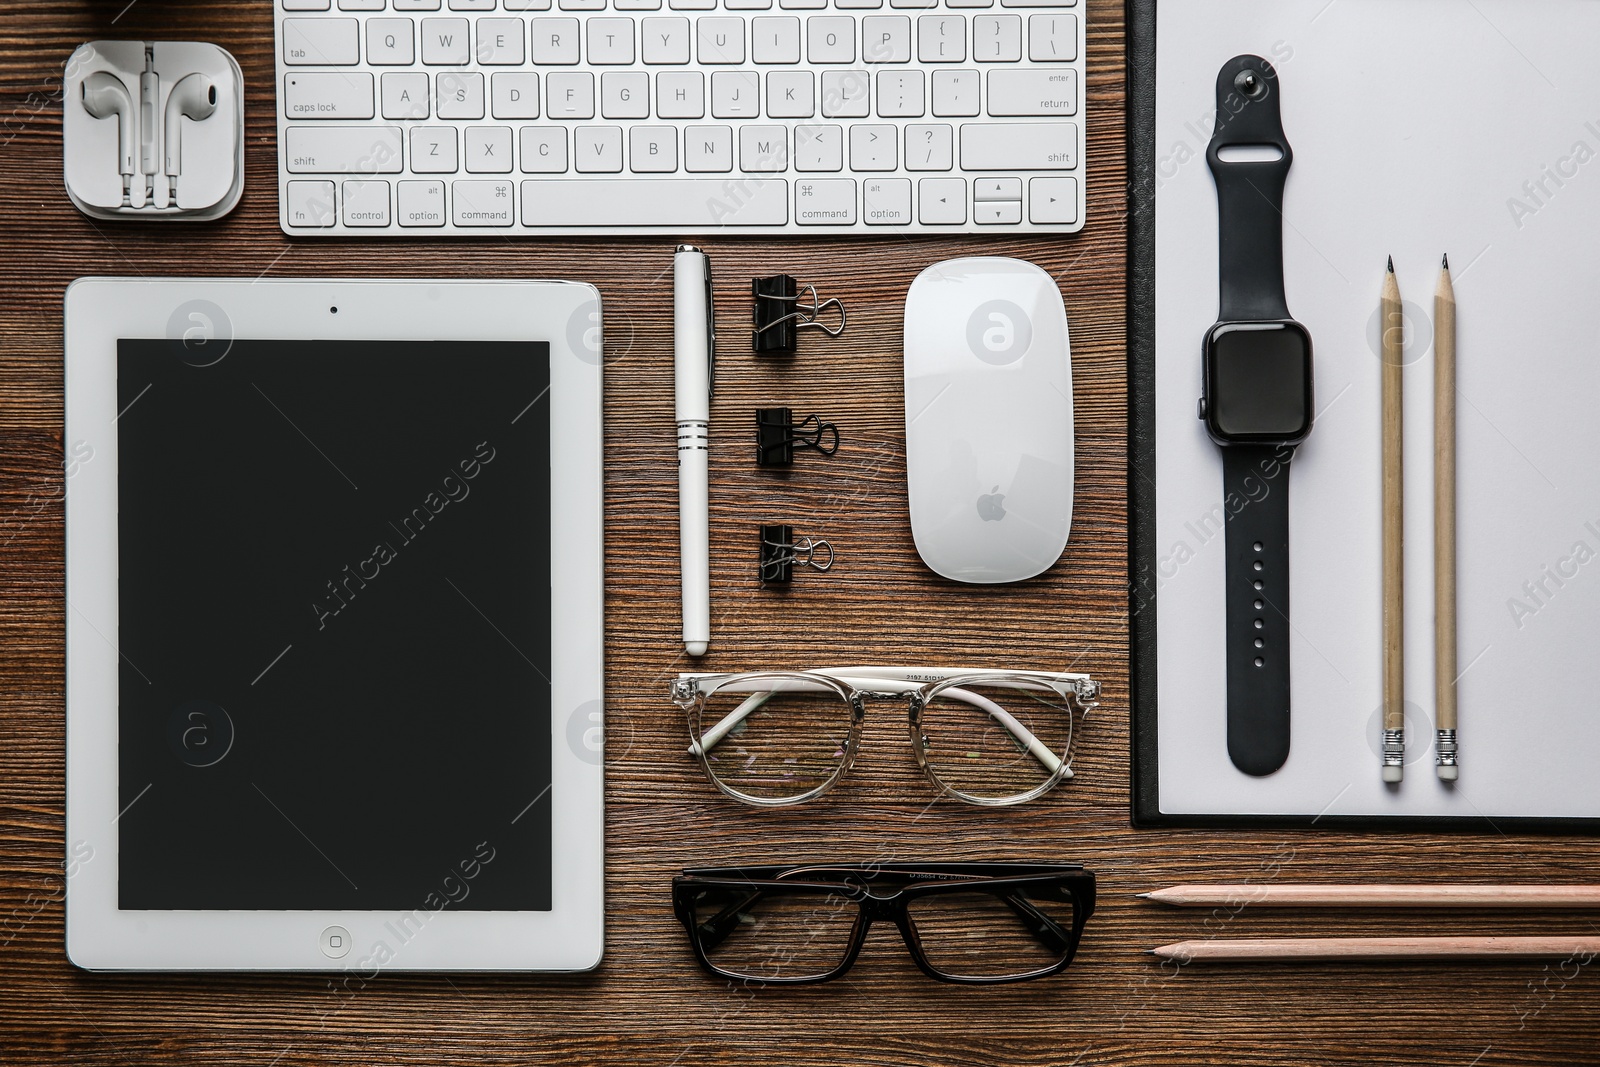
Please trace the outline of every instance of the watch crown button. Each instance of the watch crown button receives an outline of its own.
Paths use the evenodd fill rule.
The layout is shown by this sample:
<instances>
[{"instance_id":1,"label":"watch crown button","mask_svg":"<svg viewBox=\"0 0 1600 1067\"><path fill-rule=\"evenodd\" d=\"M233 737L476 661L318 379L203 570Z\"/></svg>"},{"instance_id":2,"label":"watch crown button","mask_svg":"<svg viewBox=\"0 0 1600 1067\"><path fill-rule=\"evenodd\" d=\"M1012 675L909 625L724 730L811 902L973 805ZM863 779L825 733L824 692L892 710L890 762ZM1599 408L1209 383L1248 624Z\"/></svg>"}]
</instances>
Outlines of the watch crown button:
<instances>
[{"instance_id":1,"label":"watch crown button","mask_svg":"<svg viewBox=\"0 0 1600 1067\"><path fill-rule=\"evenodd\" d=\"M1203 396L1198 400L1197 407L1197 418L1204 422L1206 416L1206 401Z\"/></svg>"}]
</instances>

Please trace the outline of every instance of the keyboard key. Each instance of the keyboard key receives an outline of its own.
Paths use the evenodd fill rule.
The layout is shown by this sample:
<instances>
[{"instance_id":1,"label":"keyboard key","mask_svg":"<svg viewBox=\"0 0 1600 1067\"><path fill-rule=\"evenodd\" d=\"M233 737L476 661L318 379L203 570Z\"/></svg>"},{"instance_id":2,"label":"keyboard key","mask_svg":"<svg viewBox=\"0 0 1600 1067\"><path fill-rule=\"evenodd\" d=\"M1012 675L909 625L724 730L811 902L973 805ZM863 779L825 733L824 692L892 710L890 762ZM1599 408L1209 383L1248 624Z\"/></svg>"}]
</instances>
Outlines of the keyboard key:
<instances>
[{"instance_id":1,"label":"keyboard key","mask_svg":"<svg viewBox=\"0 0 1600 1067\"><path fill-rule=\"evenodd\" d=\"M898 128L892 125L868 125L859 124L850 126L850 168L859 171L887 171L896 169Z\"/></svg>"},{"instance_id":2,"label":"keyboard key","mask_svg":"<svg viewBox=\"0 0 1600 1067\"><path fill-rule=\"evenodd\" d=\"M514 18L484 18L477 21L475 29L477 36L476 57L480 65L520 65L524 63L526 51L526 29L523 20Z\"/></svg>"},{"instance_id":3,"label":"keyboard key","mask_svg":"<svg viewBox=\"0 0 1600 1067\"><path fill-rule=\"evenodd\" d=\"M286 126L284 150L287 170L293 173L334 173L357 174L394 173L402 169L402 141L400 128L395 126L316 126Z\"/></svg>"},{"instance_id":4,"label":"keyboard key","mask_svg":"<svg viewBox=\"0 0 1600 1067\"><path fill-rule=\"evenodd\" d=\"M471 11L484 11L495 10L495 0L449 0L448 6L450 10Z\"/></svg>"},{"instance_id":5,"label":"keyboard key","mask_svg":"<svg viewBox=\"0 0 1600 1067\"><path fill-rule=\"evenodd\" d=\"M755 179L731 184L724 179L662 179L633 177L621 180L572 180L548 181L524 180L521 184L523 226L580 227L634 226L673 227L783 226L788 220L788 182L783 179Z\"/></svg>"},{"instance_id":6,"label":"keyboard key","mask_svg":"<svg viewBox=\"0 0 1600 1067\"><path fill-rule=\"evenodd\" d=\"M613 8L618 11L652 11L661 9L661 0L614 0Z\"/></svg>"},{"instance_id":7,"label":"keyboard key","mask_svg":"<svg viewBox=\"0 0 1600 1067\"><path fill-rule=\"evenodd\" d=\"M908 124L905 129L905 169L912 171L949 171L953 164L953 131L951 126L944 124Z\"/></svg>"},{"instance_id":8,"label":"keyboard key","mask_svg":"<svg viewBox=\"0 0 1600 1067\"><path fill-rule=\"evenodd\" d=\"M911 25L909 16L866 16L861 21L863 62L872 64L909 62L911 57Z\"/></svg>"},{"instance_id":9,"label":"keyboard key","mask_svg":"<svg viewBox=\"0 0 1600 1067\"><path fill-rule=\"evenodd\" d=\"M425 72L388 72L381 75L382 114L384 119L426 119L430 113L429 77Z\"/></svg>"},{"instance_id":10,"label":"keyboard key","mask_svg":"<svg viewBox=\"0 0 1600 1067\"><path fill-rule=\"evenodd\" d=\"M723 65L742 64L745 60L744 19L735 17L702 17L696 20L697 38L697 59L701 65Z\"/></svg>"},{"instance_id":11,"label":"keyboard key","mask_svg":"<svg viewBox=\"0 0 1600 1067\"><path fill-rule=\"evenodd\" d=\"M377 66L388 65L412 65L415 61L414 20L403 18L374 18L367 20L365 27L368 64Z\"/></svg>"},{"instance_id":12,"label":"keyboard key","mask_svg":"<svg viewBox=\"0 0 1600 1067\"><path fill-rule=\"evenodd\" d=\"M370 73L306 73L287 74L284 79L283 109L287 118L296 120L313 119L371 119L374 113L373 79Z\"/></svg>"},{"instance_id":13,"label":"keyboard key","mask_svg":"<svg viewBox=\"0 0 1600 1067\"><path fill-rule=\"evenodd\" d=\"M809 71L770 72L767 76L767 115L774 118L811 118L815 113L815 92L814 75Z\"/></svg>"},{"instance_id":14,"label":"keyboard key","mask_svg":"<svg viewBox=\"0 0 1600 1067\"><path fill-rule=\"evenodd\" d=\"M724 0L723 5L726 10L769 10L772 6L772 0Z\"/></svg>"},{"instance_id":15,"label":"keyboard key","mask_svg":"<svg viewBox=\"0 0 1600 1067\"><path fill-rule=\"evenodd\" d=\"M966 223L966 184L964 178L922 178L918 184L919 219L924 225L958 225Z\"/></svg>"},{"instance_id":16,"label":"keyboard key","mask_svg":"<svg viewBox=\"0 0 1600 1067\"><path fill-rule=\"evenodd\" d=\"M954 9L979 8L977 9L989 8L993 6L995 0L945 0L946 7Z\"/></svg>"},{"instance_id":17,"label":"keyboard key","mask_svg":"<svg viewBox=\"0 0 1600 1067\"><path fill-rule=\"evenodd\" d=\"M1042 8L1073 7L1077 6L1077 0L1001 0L1002 7L1019 8Z\"/></svg>"},{"instance_id":18,"label":"keyboard key","mask_svg":"<svg viewBox=\"0 0 1600 1067\"><path fill-rule=\"evenodd\" d=\"M842 10L872 10L881 9L883 5L883 0L835 0L833 7Z\"/></svg>"},{"instance_id":19,"label":"keyboard key","mask_svg":"<svg viewBox=\"0 0 1600 1067\"><path fill-rule=\"evenodd\" d=\"M1038 67L991 70L988 75L988 114L998 116L1074 115L1077 111L1077 73L1072 69Z\"/></svg>"},{"instance_id":20,"label":"keyboard key","mask_svg":"<svg viewBox=\"0 0 1600 1067\"><path fill-rule=\"evenodd\" d=\"M747 125L740 128L740 169L748 173L780 173L788 168L787 128L783 126L761 126Z\"/></svg>"},{"instance_id":21,"label":"keyboard key","mask_svg":"<svg viewBox=\"0 0 1600 1067\"><path fill-rule=\"evenodd\" d=\"M623 132L620 126L588 126L574 129L574 142L575 170L584 173L614 173L622 170Z\"/></svg>"},{"instance_id":22,"label":"keyboard key","mask_svg":"<svg viewBox=\"0 0 1600 1067\"><path fill-rule=\"evenodd\" d=\"M964 61L966 56L966 40L967 20L962 16L920 16L917 21L918 39L918 60L925 63L951 63Z\"/></svg>"},{"instance_id":23,"label":"keyboard key","mask_svg":"<svg viewBox=\"0 0 1600 1067\"><path fill-rule=\"evenodd\" d=\"M973 58L980 62L1014 62L1021 60L1022 44L1022 21L1019 15L976 15L973 20Z\"/></svg>"},{"instance_id":24,"label":"keyboard key","mask_svg":"<svg viewBox=\"0 0 1600 1067\"><path fill-rule=\"evenodd\" d=\"M871 76L869 72L860 70L826 71L822 73L822 113L828 117L866 117L869 113L868 105Z\"/></svg>"},{"instance_id":25,"label":"keyboard key","mask_svg":"<svg viewBox=\"0 0 1600 1067\"><path fill-rule=\"evenodd\" d=\"M641 21L641 49L643 62L647 64L687 64L690 60L690 24L686 17L651 17Z\"/></svg>"},{"instance_id":26,"label":"keyboard key","mask_svg":"<svg viewBox=\"0 0 1600 1067\"><path fill-rule=\"evenodd\" d=\"M634 24L631 18L590 18L586 24L588 63L595 65L626 65L634 62Z\"/></svg>"},{"instance_id":27,"label":"keyboard key","mask_svg":"<svg viewBox=\"0 0 1600 1067\"><path fill-rule=\"evenodd\" d=\"M563 126L528 126L520 129L520 169L526 173L564 173L568 167L567 132Z\"/></svg>"},{"instance_id":28,"label":"keyboard key","mask_svg":"<svg viewBox=\"0 0 1600 1067\"><path fill-rule=\"evenodd\" d=\"M455 173L458 169L458 152L455 126L433 126L429 127L416 127L411 130L410 170L415 173Z\"/></svg>"},{"instance_id":29,"label":"keyboard key","mask_svg":"<svg viewBox=\"0 0 1600 1067\"><path fill-rule=\"evenodd\" d=\"M436 92L435 112L440 119L481 119L484 115L484 89L483 74L473 71L451 71L438 73L435 78Z\"/></svg>"},{"instance_id":30,"label":"keyboard key","mask_svg":"<svg viewBox=\"0 0 1600 1067\"><path fill-rule=\"evenodd\" d=\"M605 0L559 0L559 7L563 10L572 10L593 11L604 10L606 5Z\"/></svg>"},{"instance_id":31,"label":"keyboard key","mask_svg":"<svg viewBox=\"0 0 1600 1067\"><path fill-rule=\"evenodd\" d=\"M440 0L392 0L392 8L397 11L435 11L440 10Z\"/></svg>"},{"instance_id":32,"label":"keyboard key","mask_svg":"<svg viewBox=\"0 0 1600 1067\"><path fill-rule=\"evenodd\" d=\"M856 221L856 181L848 178L833 179L808 179L795 181L795 221L802 225L853 225Z\"/></svg>"},{"instance_id":33,"label":"keyboard key","mask_svg":"<svg viewBox=\"0 0 1600 1067\"><path fill-rule=\"evenodd\" d=\"M779 7L785 9L825 9L828 5L827 0L779 0Z\"/></svg>"},{"instance_id":34,"label":"keyboard key","mask_svg":"<svg viewBox=\"0 0 1600 1067\"><path fill-rule=\"evenodd\" d=\"M539 97L538 74L532 73L495 72L491 77L491 110L494 117L500 119L514 119L537 118L539 114Z\"/></svg>"},{"instance_id":35,"label":"keyboard key","mask_svg":"<svg viewBox=\"0 0 1600 1067\"><path fill-rule=\"evenodd\" d=\"M515 197L514 183L509 180L456 180L452 185L453 220L456 226L483 227L512 226Z\"/></svg>"},{"instance_id":36,"label":"keyboard key","mask_svg":"<svg viewBox=\"0 0 1600 1067\"><path fill-rule=\"evenodd\" d=\"M795 125L793 162L795 170L803 172L837 172L843 170L843 128L837 125L808 123Z\"/></svg>"},{"instance_id":37,"label":"keyboard key","mask_svg":"<svg viewBox=\"0 0 1600 1067\"><path fill-rule=\"evenodd\" d=\"M1022 197L1022 187L1020 178L979 178L973 180L973 200L978 201L1020 201Z\"/></svg>"},{"instance_id":38,"label":"keyboard key","mask_svg":"<svg viewBox=\"0 0 1600 1067\"><path fill-rule=\"evenodd\" d=\"M731 127L715 125L697 125L684 128L684 146L685 170L696 173L726 173L732 171L733 155L732 148L733 140Z\"/></svg>"},{"instance_id":39,"label":"keyboard key","mask_svg":"<svg viewBox=\"0 0 1600 1067\"><path fill-rule=\"evenodd\" d=\"M699 119L704 117L705 111L704 75L700 71L661 72L657 76L657 97L656 110L658 117L665 119Z\"/></svg>"},{"instance_id":40,"label":"keyboard key","mask_svg":"<svg viewBox=\"0 0 1600 1067\"><path fill-rule=\"evenodd\" d=\"M1078 186L1076 177L1035 177L1029 181L1029 220L1036 224L1073 224L1077 222L1078 210Z\"/></svg>"},{"instance_id":41,"label":"keyboard key","mask_svg":"<svg viewBox=\"0 0 1600 1067\"><path fill-rule=\"evenodd\" d=\"M669 7L674 10L714 10L717 6L717 0L669 0Z\"/></svg>"},{"instance_id":42,"label":"keyboard key","mask_svg":"<svg viewBox=\"0 0 1600 1067\"><path fill-rule=\"evenodd\" d=\"M801 56L799 18L788 16L758 17L751 22L751 60L758 65L797 64Z\"/></svg>"},{"instance_id":43,"label":"keyboard key","mask_svg":"<svg viewBox=\"0 0 1600 1067\"><path fill-rule=\"evenodd\" d=\"M677 128L670 126L633 126L629 132L629 169L637 173L670 173L677 171Z\"/></svg>"},{"instance_id":44,"label":"keyboard key","mask_svg":"<svg viewBox=\"0 0 1600 1067\"><path fill-rule=\"evenodd\" d=\"M807 41L807 60L812 63L852 63L855 58L855 33L856 19L848 16L811 16L806 19Z\"/></svg>"},{"instance_id":45,"label":"keyboard key","mask_svg":"<svg viewBox=\"0 0 1600 1067\"><path fill-rule=\"evenodd\" d=\"M358 21L352 18L286 18L283 22L282 42L284 64L289 65L311 65L322 66L353 65L359 62Z\"/></svg>"},{"instance_id":46,"label":"keyboard key","mask_svg":"<svg viewBox=\"0 0 1600 1067\"><path fill-rule=\"evenodd\" d=\"M457 18L422 19L421 25L422 43L422 63L429 65L463 66L470 60L470 32L468 20Z\"/></svg>"},{"instance_id":47,"label":"keyboard key","mask_svg":"<svg viewBox=\"0 0 1600 1067\"><path fill-rule=\"evenodd\" d=\"M1066 62L1077 59L1077 16L1072 14L1037 14L1029 16L1029 59L1036 62Z\"/></svg>"},{"instance_id":48,"label":"keyboard key","mask_svg":"<svg viewBox=\"0 0 1600 1067\"><path fill-rule=\"evenodd\" d=\"M712 115L717 118L753 118L759 116L759 74L753 71L742 71L734 72L720 71L712 74Z\"/></svg>"},{"instance_id":49,"label":"keyboard key","mask_svg":"<svg viewBox=\"0 0 1600 1067\"><path fill-rule=\"evenodd\" d=\"M384 180L347 180L342 183L343 221L346 226L359 227L381 227L390 225L389 183Z\"/></svg>"},{"instance_id":50,"label":"keyboard key","mask_svg":"<svg viewBox=\"0 0 1600 1067\"><path fill-rule=\"evenodd\" d=\"M924 72L920 70L897 70L878 72L878 116L883 117L921 117L925 112Z\"/></svg>"},{"instance_id":51,"label":"keyboard key","mask_svg":"<svg viewBox=\"0 0 1600 1067\"><path fill-rule=\"evenodd\" d=\"M534 65L571 65L579 62L579 21L571 18L536 18L531 20L532 38L532 57Z\"/></svg>"},{"instance_id":52,"label":"keyboard key","mask_svg":"<svg viewBox=\"0 0 1600 1067\"><path fill-rule=\"evenodd\" d=\"M286 217L290 226L298 228L322 228L334 226L338 222L335 207L334 183L330 181L291 180L286 183Z\"/></svg>"},{"instance_id":53,"label":"keyboard key","mask_svg":"<svg viewBox=\"0 0 1600 1067\"><path fill-rule=\"evenodd\" d=\"M649 117L649 75L642 71L608 71L601 75L601 115L608 119L641 119Z\"/></svg>"},{"instance_id":54,"label":"keyboard key","mask_svg":"<svg viewBox=\"0 0 1600 1067\"><path fill-rule=\"evenodd\" d=\"M863 219L869 225L907 225L912 221L911 210L911 183L909 179L895 178L874 179L863 181Z\"/></svg>"},{"instance_id":55,"label":"keyboard key","mask_svg":"<svg viewBox=\"0 0 1600 1067\"><path fill-rule=\"evenodd\" d=\"M546 75L546 116L553 119L590 119L595 116L594 77L590 72L556 72Z\"/></svg>"},{"instance_id":56,"label":"keyboard key","mask_svg":"<svg viewBox=\"0 0 1600 1067\"><path fill-rule=\"evenodd\" d=\"M925 9L938 7L938 0L891 0L890 7L898 9Z\"/></svg>"},{"instance_id":57,"label":"keyboard key","mask_svg":"<svg viewBox=\"0 0 1600 1067\"><path fill-rule=\"evenodd\" d=\"M326 11L330 9L329 0L283 0L283 10L287 12L310 11Z\"/></svg>"},{"instance_id":58,"label":"keyboard key","mask_svg":"<svg viewBox=\"0 0 1600 1067\"><path fill-rule=\"evenodd\" d=\"M468 173L510 173L513 168L512 130L508 127L496 126L473 126L465 129L463 137L464 142L465 168Z\"/></svg>"},{"instance_id":59,"label":"keyboard key","mask_svg":"<svg viewBox=\"0 0 1600 1067\"><path fill-rule=\"evenodd\" d=\"M397 214L399 224L404 227L437 227L445 225L445 203L444 182L436 180L399 181L397 191Z\"/></svg>"},{"instance_id":60,"label":"keyboard key","mask_svg":"<svg viewBox=\"0 0 1600 1067\"><path fill-rule=\"evenodd\" d=\"M960 156L962 170L1044 170L1075 169L1077 164L1077 127L1074 122L1055 123L1015 123L1003 124L965 123L960 128Z\"/></svg>"},{"instance_id":61,"label":"keyboard key","mask_svg":"<svg viewBox=\"0 0 1600 1067\"><path fill-rule=\"evenodd\" d=\"M979 115L979 73L974 70L935 70L932 77L932 114L942 117L973 116Z\"/></svg>"},{"instance_id":62,"label":"keyboard key","mask_svg":"<svg viewBox=\"0 0 1600 1067\"><path fill-rule=\"evenodd\" d=\"M552 0L502 0L504 10L511 11L527 11L532 10L547 11L552 9Z\"/></svg>"},{"instance_id":63,"label":"keyboard key","mask_svg":"<svg viewBox=\"0 0 1600 1067\"><path fill-rule=\"evenodd\" d=\"M1020 201L974 201L973 212L974 221L981 225L1012 225L1020 223L1022 206Z\"/></svg>"}]
</instances>

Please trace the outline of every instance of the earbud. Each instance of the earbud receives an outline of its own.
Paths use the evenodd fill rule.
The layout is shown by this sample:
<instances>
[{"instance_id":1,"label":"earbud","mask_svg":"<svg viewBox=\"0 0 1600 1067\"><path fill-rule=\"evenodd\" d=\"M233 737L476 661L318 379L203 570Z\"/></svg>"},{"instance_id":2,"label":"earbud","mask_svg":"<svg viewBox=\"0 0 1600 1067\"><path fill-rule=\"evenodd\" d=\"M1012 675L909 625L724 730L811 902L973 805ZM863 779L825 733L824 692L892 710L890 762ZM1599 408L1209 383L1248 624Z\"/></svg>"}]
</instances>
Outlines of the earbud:
<instances>
[{"instance_id":1,"label":"earbud","mask_svg":"<svg viewBox=\"0 0 1600 1067\"><path fill-rule=\"evenodd\" d=\"M213 82L203 74L191 73L179 80L170 93L166 101L164 128L165 170L168 177L170 196L176 197L176 180L181 171L181 143L180 138L181 116L199 122L211 116L216 109L217 91Z\"/></svg>"},{"instance_id":2,"label":"earbud","mask_svg":"<svg viewBox=\"0 0 1600 1067\"><path fill-rule=\"evenodd\" d=\"M87 76L81 84L82 103L86 112L99 120L114 117L118 120L118 139L119 171L123 177L124 199L128 198L130 180L135 168L134 159L135 136L134 131L134 108L128 89L120 79L106 71L98 71Z\"/></svg>"}]
</instances>

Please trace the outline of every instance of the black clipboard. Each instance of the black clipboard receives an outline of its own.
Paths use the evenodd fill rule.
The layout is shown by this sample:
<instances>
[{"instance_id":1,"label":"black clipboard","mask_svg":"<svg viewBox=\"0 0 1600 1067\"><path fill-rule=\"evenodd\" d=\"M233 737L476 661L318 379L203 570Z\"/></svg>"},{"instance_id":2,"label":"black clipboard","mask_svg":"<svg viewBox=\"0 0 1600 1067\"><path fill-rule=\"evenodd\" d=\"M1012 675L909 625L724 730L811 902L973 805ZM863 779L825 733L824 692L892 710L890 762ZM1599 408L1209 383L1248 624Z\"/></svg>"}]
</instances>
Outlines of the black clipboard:
<instances>
[{"instance_id":1,"label":"black clipboard","mask_svg":"<svg viewBox=\"0 0 1600 1067\"><path fill-rule=\"evenodd\" d=\"M1128 301L1129 476L1130 782L1132 824L1140 828L1268 828L1345 830L1600 833L1600 820L1585 818L1375 815L1172 814L1160 807L1158 757L1156 562L1155 345L1156 37L1158 0L1126 0L1127 52L1127 157L1129 180L1127 297ZM1200 337L1196 338L1197 374Z\"/></svg>"}]
</instances>

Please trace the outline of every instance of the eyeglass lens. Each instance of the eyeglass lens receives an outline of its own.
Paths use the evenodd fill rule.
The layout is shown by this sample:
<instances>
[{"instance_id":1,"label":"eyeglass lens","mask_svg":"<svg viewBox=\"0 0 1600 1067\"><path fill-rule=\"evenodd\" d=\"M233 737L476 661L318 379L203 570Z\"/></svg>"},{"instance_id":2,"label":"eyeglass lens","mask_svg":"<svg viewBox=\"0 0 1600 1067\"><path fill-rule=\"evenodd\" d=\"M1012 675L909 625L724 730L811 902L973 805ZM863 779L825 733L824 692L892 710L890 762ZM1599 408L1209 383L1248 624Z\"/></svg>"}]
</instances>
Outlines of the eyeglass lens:
<instances>
[{"instance_id":1,"label":"eyeglass lens","mask_svg":"<svg viewBox=\"0 0 1600 1067\"><path fill-rule=\"evenodd\" d=\"M788 799L806 794L828 782L845 762L853 715L850 704L835 690L776 675L770 677L771 690L757 693L720 690L705 698L703 711L690 719L696 740L742 707L748 711L705 755L706 766L714 778L737 794L764 800Z\"/></svg>"},{"instance_id":2,"label":"eyeglass lens","mask_svg":"<svg viewBox=\"0 0 1600 1067\"><path fill-rule=\"evenodd\" d=\"M1022 684L993 682L951 687L938 692L924 707L921 717L921 743L929 772L951 790L979 800L1002 800L1029 793L1048 782L1068 755L1072 732L1071 705L1054 690Z\"/></svg>"},{"instance_id":3,"label":"eyeglass lens","mask_svg":"<svg viewBox=\"0 0 1600 1067\"><path fill-rule=\"evenodd\" d=\"M765 981L821 977L837 969L848 955L860 907L850 897L825 891L787 892L780 888L696 887L691 900L699 942L710 965L728 975Z\"/></svg>"},{"instance_id":4,"label":"eyeglass lens","mask_svg":"<svg viewBox=\"0 0 1600 1067\"><path fill-rule=\"evenodd\" d=\"M987 978L1018 977L1058 965L1071 952L1074 909L1072 897L1062 887L1031 885L1025 888L1009 887L1001 890L941 893L915 898L908 903L908 911L926 962L937 972L952 977Z\"/></svg>"}]
</instances>

